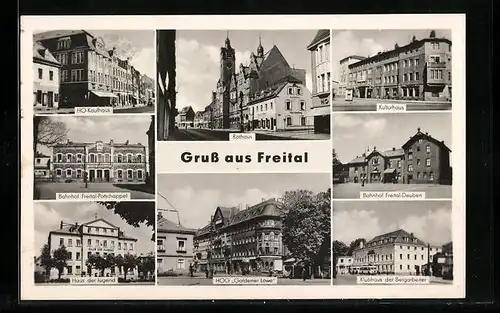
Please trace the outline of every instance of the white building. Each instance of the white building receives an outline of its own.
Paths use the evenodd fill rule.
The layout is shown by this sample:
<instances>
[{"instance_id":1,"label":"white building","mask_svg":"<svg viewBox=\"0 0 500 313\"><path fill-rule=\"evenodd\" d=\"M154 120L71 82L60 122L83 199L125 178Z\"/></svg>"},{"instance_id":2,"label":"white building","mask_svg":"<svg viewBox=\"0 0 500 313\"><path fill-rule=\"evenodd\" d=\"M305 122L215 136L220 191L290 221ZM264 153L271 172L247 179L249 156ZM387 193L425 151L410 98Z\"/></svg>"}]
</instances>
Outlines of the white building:
<instances>
[{"instance_id":1,"label":"white building","mask_svg":"<svg viewBox=\"0 0 500 313\"><path fill-rule=\"evenodd\" d=\"M344 98L346 93L346 89L350 88L352 86L348 86L349 81L348 80L349 70L348 66L361 60L365 59L365 57L353 55L352 56L348 56L344 58L339 61L340 65L339 70L339 74L338 91L336 95L336 98L340 100Z\"/></svg>"},{"instance_id":2,"label":"white building","mask_svg":"<svg viewBox=\"0 0 500 313\"><path fill-rule=\"evenodd\" d=\"M115 256L129 254L136 255L135 248L137 239L126 236L120 228L96 216L95 220L79 225L78 223L72 224L67 224L61 221L59 229L54 230L49 232L48 241L51 253L63 245L70 253L71 257L67 262L67 266L60 278L68 278L74 276L101 276L100 270L91 267L86 264L88 258L93 254L104 256L110 254ZM104 276L115 276L124 277L124 273L123 268L114 267L105 269ZM137 278L138 270L137 268L128 271L127 278ZM50 278L54 279L58 277L58 270L54 268L50 272Z\"/></svg>"},{"instance_id":3,"label":"white building","mask_svg":"<svg viewBox=\"0 0 500 313\"><path fill-rule=\"evenodd\" d=\"M337 257L336 267L336 271L338 275L345 275L350 273L351 266L352 266L354 262L354 258L349 256L340 256L342 257Z\"/></svg>"},{"instance_id":4,"label":"white building","mask_svg":"<svg viewBox=\"0 0 500 313\"><path fill-rule=\"evenodd\" d=\"M49 156L44 155L38 152L35 153L34 164L34 176L35 180L49 180L51 177L51 157Z\"/></svg>"},{"instance_id":5,"label":"white building","mask_svg":"<svg viewBox=\"0 0 500 313\"><path fill-rule=\"evenodd\" d=\"M52 55L50 51L37 42L34 42L33 47L33 73L34 77L33 82L34 86L33 95L34 97L33 102L34 108L58 108L59 104L59 82L60 76L59 71L61 66L58 60Z\"/></svg>"},{"instance_id":6,"label":"white building","mask_svg":"<svg viewBox=\"0 0 500 313\"><path fill-rule=\"evenodd\" d=\"M351 269L370 266L374 266L378 274L415 275L422 275L422 266L426 265L428 262L432 262L434 254L438 253L442 251L442 247L432 246L415 237L413 233L409 233L405 230L399 229L399 230L377 236L364 244L361 242L360 247L353 251L353 257L354 261Z\"/></svg>"},{"instance_id":7,"label":"white building","mask_svg":"<svg viewBox=\"0 0 500 313\"><path fill-rule=\"evenodd\" d=\"M283 131L311 129L313 125L313 120L309 117L312 106L311 95L308 89L304 85L294 78L289 76L285 80L258 93L249 103L250 111L254 125L255 130Z\"/></svg>"},{"instance_id":8,"label":"white building","mask_svg":"<svg viewBox=\"0 0 500 313\"><path fill-rule=\"evenodd\" d=\"M307 48L311 53L311 59L312 95L312 110L311 114L314 120L314 131L317 133L330 133L330 116L331 110L330 95L332 86L331 85L331 73L330 34L330 30L319 30Z\"/></svg>"}]
</instances>

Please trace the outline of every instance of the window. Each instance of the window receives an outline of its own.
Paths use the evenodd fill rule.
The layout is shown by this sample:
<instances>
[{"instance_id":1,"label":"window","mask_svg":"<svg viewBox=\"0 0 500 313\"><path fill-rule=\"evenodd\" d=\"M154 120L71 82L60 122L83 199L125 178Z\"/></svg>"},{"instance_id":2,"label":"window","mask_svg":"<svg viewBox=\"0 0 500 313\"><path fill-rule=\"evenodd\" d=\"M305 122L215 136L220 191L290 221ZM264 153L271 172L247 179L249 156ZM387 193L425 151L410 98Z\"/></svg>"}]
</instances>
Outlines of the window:
<instances>
[{"instance_id":1,"label":"window","mask_svg":"<svg viewBox=\"0 0 500 313\"><path fill-rule=\"evenodd\" d=\"M429 177L430 180L434 180L434 173L432 172L430 172Z\"/></svg>"},{"instance_id":2,"label":"window","mask_svg":"<svg viewBox=\"0 0 500 313\"><path fill-rule=\"evenodd\" d=\"M286 101L286 110L291 110L291 101Z\"/></svg>"},{"instance_id":3,"label":"window","mask_svg":"<svg viewBox=\"0 0 500 313\"><path fill-rule=\"evenodd\" d=\"M301 101L300 104L301 110L304 111L305 109L305 101Z\"/></svg>"},{"instance_id":4,"label":"window","mask_svg":"<svg viewBox=\"0 0 500 313\"><path fill-rule=\"evenodd\" d=\"M427 158L426 161L426 166L429 167L431 166L431 162L430 158Z\"/></svg>"},{"instance_id":5,"label":"window","mask_svg":"<svg viewBox=\"0 0 500 313\"><path fill-rule=\"evenodd\" d=\"M410 254L407 254L407 258L409 261L410 257Z\"/></svg>"},{"instance_id":6,"label":"window","mask_svg":"<svg viewBox=\"0 0 500 313\"><path fill-rule=\"evenodd\" d=\"M401 253L400 255L400 260L404 259L403 258L403 255Z\"/></svg>"},{"instance_id":7,"label":"window","mask_svg":"<svg viewBox=\"0 0 500 313\"><path fill-rule=\"evenodd\" d=\"M409 164L408 167L408 172L413 172L413 168L411 164Z\"/></svg>"},{"instance_id":8,"label":"window","mask_svg":"<svg viewBox=\"0 0 500 313\"><path fill-rule=\"evenodd\" d=\"M118 163L122 163L123 159L123 156L120 154L118 154L117 157L117 161Z\"/></svg>"},{"instance_id":9,"label":"window","mask_svg":"<svg viewBox=\"0 0 500 313\"><path fill-rule=\"evenodd\" d=\"M133 172L130 168L130 170L127 170L127 179L133 179Z\"/></svg>"},{"instance_id":10,"label":"window","mask_svg":"<svg viewBox=\"0 0 500 313\"><path fill-rule=\"evenodd\" d=\"M293 94L293 88L289 87L291 88L288 88L288 93L289 95Z\"/></svg>"},{"instance_id":11,"label":"window","mask_svg":"<svg viewBox=\"0 0 500 313\"><path fill-rule=\"evenodd\" d=\"M407 78L407 74L404 74L403 77L403 81L407 81L408 79Z\"/></svg>"},{"instance_id":12,"label":"window","mask_svg":"<svg viewBox=\"0 0 500 313\"><path fill-rule=\"evenodd\" d=\"M118 249L121 250L121 242L118 242Z\"/></svg>"},{"instance_id":13,"label":"window","mask_svg":"<svg viewBox=\"0 0 500 313\"><path fill-rule=\"evenodd\" d=\"M137 170L137 177L138 179L142 179L143 177L143 171L141 170Z\"/></svg>"},{"instance_id":14,"label":"window","mask_svg":"<svg viewBox=\"0 0 500 313\"><path fill-rule=\"evenodd\" d=\"M133 243L130 243L130 250L133 250Z\"/></svg>"},{"instance_id":15,"label":"window","mask_svg":"<svg viewBox=\"0 0 500 313\"><path fill-rule=\"evenodd\" d=\"M177 269L185 269L185 260L183 259L178 259L177 262Z\"/></svg>"},{"instance_id":16,"label":"window","mask_svg":"<svg viewBox=\"0 0 500 313\"><path fill-rule=\"evenodd\" d=\"M72 266L67 266L67 273L68 275L72 275Z\"/></svg>"},{"instance_id":17,"label":"window","mask_svg":"<svg viewBox=\"0 0 500 313\"><path fill-rule=\"evenodd\" d=\"M103 246L106 247L107 247L107 240L104 240L103 242Z\"/></svg>"},{"instance_id":18,"label":"window","mask_svg":"<svg viewBox=\"0 0 500 313\"><path fill-rule=\"evenodd\" d=\"M60 242L59 245L62 246L64 245L64 238L60 238Z\"/></svg>"},{"instance_id":19,"label":"window","mask_svg":"<svg viewBox=\"0 0 500 313\"><path fill-rule=\"evenodd\" d=\"M185 240L177 240L177 251L186 251Z\"/></svg>"},{"instance_id":20,"label":"window","mask_svg":"<svg viewBox=\"0 0 500 313\"><path fill-rule=\"evenodd\" d=\"M418 157L416 160L416 164L419 165L420 165L420 160Z\"/></svg>"},{"instance_id":21,"label":"window","mask_svg":"<svg viewBox=\"0 0 500 313\"><path fill-rule=\"evenodd\" d=\"M53 73L54 75L53 71L49 71L49 80L52 81L53 81L53 77L54 79L53 75L54 77Z\"/></svg>"},{"instance_id":22,"label":"window","mask_svg":"<svg viewBox=\"0 0 500 313\"><path fill-rule=\"evenodd\" d=\"M409 73L409 80L412 81L413 81L413 73Z\"/></svg>"},{"instance_id":23,"label":"window","mask_svg":"<svg viewBox=\"0 0 500 313\"><path fill-rule=\"evenodd\" d=\"M71 161L72 163L72 155L71 154L67 154L66 157L66 162L70 163Z\"/></svg>"},{"instance_id":24,"label":"window","mask_svg":"<svg viewBox=\"0 0 500 313\"><path fill-rule=\"evenodd\" d=\"M419 72L415 72L415 80L419 80Z\"/></svg>"},{"instance_id":25,"label":"window","mask_svg":"<svg viewBox=\"0 0 500 313\"><path fill-rule=\"evenodd\" d=\"M72 239L68 239L68 247L72 247Z\"/></svg>"},{"instance_id":26,"label":"window","mask_svg":"<svg viewBox=\"0 0 500 313\"><path fill-rule=\"evenodd\" d=\"M39 79L43 79L43 70L39 68L38 71L38 77Z\"/></svg>"},{"instance_id":27,"label":"window","mask_svg":"<svg viewBox=\"0 0 500 313\"><path fill-rule=\"evenodd\" d=\"M78 239L76 241L76 247L81 247L81 241L82 240Z\"/></svg>"},{"instance_id":28,"label":"window","mask_svg":"<svg viewBox=\"0 0 500 313\"><path fill-rule=\"evenodd\" d=\"M291 117L287 117L286 120L286 125L288 126L292 126L292 118Z\"/></svg>"},{"instance_id":29,"label":"window","mask_svg":"<svg viewBox=\"0 0 500 313\"><path fill-rule=\"evenodd\" d=\"M96 240L96 246L99 247L100 245L100 244L99 240Z\"/></svg>"},{"instance_id":30,"label":"window","mask_svg":"<svg viewBox=\"0 0 500 313\"><path fill-rule=\"evenodd\" d=\"M67 169L66 172L66 176L71 177L72 175L72 169Z\"/></svg>"},{"instance_id":31,"label":"window","mask_svg":"<svg viewBox=\"0 0 500 313\"><path fill-rule=\"evenodd\" d=\"M408 154L408 160L412 160L413 158L413 156L411 152Z\"/></svg>"},{"instance_id":32,"label":"window","mask_svg":"<svg viewBox=\"0 0 500 313\"><path fill-rule=\"evenodd\" d=\"M301 92L301 88L297 88L297 95L301 95L302 93Z\"/></svg>"},{"instance_id":33,"label":"window","mask_svg":"<svg viewBox=\"0 0 500 313\"><path fill-rule=\"evenodd\" d=\"M88 238L87 245L89 248L92 244L91 241L93 240L89 239Z\"/></svg>"},{"instance_id":34,"label":"window","mask_svg":"<svg viewBox=\"0 0 500 313\"><path fill-rule=\"evenodd\" d=\"M158 239L157 242L157 249L160 250L164 250L163 241L163 239Z\"/></svg>"},{"instance_id":35,"label":"window","mask_svg":"<svg viewBox=\"0 0 500 313\"><path fill-rule=\"evenodd\" d=\"M120 168L117 172L117 175L119 179L122 179L123 178L123 174L121 169Z\"/></svg>"},{"instance_id":36,"label":"window","mask_svg":"<svg viewBox=\"0 0 500 313\"><path fill-rule=\"evenodd\" d=\"M306 117L301 117L301 126L305 126L306 124Z\"/></svg>"},{"instance_id":37,"label":"window","mask_svg":"<svg viewBox=\"0 0 500 313\"><path fill-rule=\"evenodd\" d=\"M80 252L76 252L76 260L80 260L81 256L81 253Z\"/></svg>"}]
</instances>

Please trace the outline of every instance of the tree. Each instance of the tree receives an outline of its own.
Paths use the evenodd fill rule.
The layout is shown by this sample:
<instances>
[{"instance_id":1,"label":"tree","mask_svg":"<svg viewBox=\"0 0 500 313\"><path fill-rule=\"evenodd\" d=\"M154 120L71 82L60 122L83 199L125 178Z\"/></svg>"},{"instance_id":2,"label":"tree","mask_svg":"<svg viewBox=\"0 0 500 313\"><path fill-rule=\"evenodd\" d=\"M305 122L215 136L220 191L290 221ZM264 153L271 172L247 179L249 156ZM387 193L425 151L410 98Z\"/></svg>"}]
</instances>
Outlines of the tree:
<instances>
[{"instance_id":1,"label":"tree","mask_svg":"<svg viewBox=\"0 0 500 313\"><path fill-rule=\"evenodd\" d=\"M320 265L325 256L329 251L330 241L330 201L331 197L330 188L326 192L322 192L316 195L307 190L299 190L286 192L283 198L282 230L283 238L283 243L294 256Z\"/></svg>"},{"instance_id":2,"label":"tree","mask_svg":"<svg viewBox=\"0 0 500 313\"><path fill-rule=\"evenodd\" d=\"M415 42L416 41L416 37L417 36L413 35L412 40L412 42Z\"/></svg>"},{"instance_id":3,"label":"tree","mask_svg":"<svg viewBox=\"0 0 500 313\"><path fill-rule=\"evenodd\" d=\"M50 146L62 142L67 139L67 134L68 130L66 125L64 122L56 120L50 117L46 116L35 116L34 119L33 130L35 151L39 145Z\"/></svg>"},{"instance_id":4,"label":"tree","mask_svg":"<svg viewBox=\"0 0 500 313\"><path fill-rule=\"evenodd\" d=\"M129 255L128 253L124 255L122 264L124 272L124 278L126 281L128 271L137 267L139 263L137 256L130 254Z\"/></svg>"},{"instance_id":5,"label":"tree","mask_svg":"<svg viewBox=\"0 0 500 313\"><path fill-rule=\"evenodd\" d=\"M333 249L334 255L335 257L342 256L346 256L348 255L349 247L344 243L340 241L336 240L334 240L332 246L333 244Z\"/></svg>"},{"instance_id":6,"label":"tree","mask_svg":"<svg viewBox=\"0 0 500 313\"><path fill-rule=\"evenodd\" d=\"M430 36L429 37L431 38L435 38L436 37L436 33L435 30L433 30L430 32Z\"/></svg>"},{"instance_id":7,"label":"tree","mask_svg":"<svg viewBox=\"0 0 500 313\"><path fill-rule=\"evenodd\" d=\"M115 264L115 266L117 266L119 270L119 273L121 273L122 268L124 265L124 259L122 255L120 254L116 256L115 256L114 260Z\"/></svg>"},{"instance_id":8,"label":"tree","mask_svg":"<svg viewBox=\"0 0 500 313\"><path fill-rule=\"evenodd\" d=\"M119 215L123 219L130 225L135 227L139 227L142 223L146 223L146 225L153 228L153 233L151 239L152 241L156 241L154 236L156 221L155 206L155 202L97 202L98 204L103 205L106 209L115 211L113 212Z\"/></svg>"},{"instance_id":9,"label":"tree","mask_svg":"<svg viewBox=\"0 0 500 313\"><path fill-rule=\"evenodd\" d=\"M366 242L367 241L363 238L359 238L351 242L349 248L347 252L347 256L352 256L353 251L359 247L361 242L363 242L364 245Z\"/></svg>"},{"instance_id":10,"label":"tree","mask_svg":"<svg viewBox=\"0 0 500 313\"><path fill-rule=\"evenodd\" d=\"M149 273L153 274L155 269L155 259L154 255L151 253L141 258L139 263L138 266L138 271L143 273L143 277L146 277L148 273Z\"/></svg>"},{"instance_id":11,"label":"tree","mask_svg":"<svg viewBox=\"0 0 500 313\"><path fill-rule=\"evenodd\" d=\"M53 256L53 265L58 271L58 279L60 279L64 269L65 268L67 267L67 260L71 259L71 257L70 253L66 248L65 246L60 247L54 251Z\"/></svg>"},{"instance_id":12,"label":"tree","mask_svg":"<svg viewBox=\"0 0 500 313\"><path fill-rule=\"evenodd\" d=\"M95 254L91 254L88 258L86 262L86 265L99 270L101 272L101 276L104 276L104 271L107 267L106 261L102 256Z\"/></svg>"},{"instance_id":13,"label":"tree","mask_svg":"<svg viewBox=\"0 0 500 313\"><path fill-rule=\"evenodd\" d=\"M46 275L50 275L50 271L54 266L54 262L52 256L51 257L50 246L47 244L46 244L42 247L41 252L40 260L41 262L41 266L44 267Z\"/></svg>"}]
</instances>

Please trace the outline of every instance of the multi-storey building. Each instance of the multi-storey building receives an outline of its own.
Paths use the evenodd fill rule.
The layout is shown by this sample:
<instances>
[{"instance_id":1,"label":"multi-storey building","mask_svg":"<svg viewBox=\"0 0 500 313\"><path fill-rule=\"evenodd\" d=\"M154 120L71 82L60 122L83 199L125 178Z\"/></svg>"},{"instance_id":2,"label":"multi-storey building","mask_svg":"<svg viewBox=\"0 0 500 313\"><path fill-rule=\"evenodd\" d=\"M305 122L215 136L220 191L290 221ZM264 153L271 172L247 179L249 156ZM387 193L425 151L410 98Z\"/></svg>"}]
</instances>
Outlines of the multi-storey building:
<instances>
[{"instance_id":1,"label":"multi-storey building","mask_svg":"<svg viewBox=\"0 0 500 313\"><path fill-rule=\"evenodd\" d=\"M236 71L235 56L235 50L231 45L229 38L225 38L225 46L221 48L220 59L220 77L216 85L215 96L212 96L211 107L212 105L213 123L215 128L224 129L234 128L235 129L249 129L256 125L258 121L252 119L250 112L249 103L262 91L277 85L281 81L290 76L294 78L304 85L305 83L305 70L292 68L287 62L285 58L275 44L268 52L264 53L264 49L259 40L259 44L255 53L251 53L249 62L247 67L240 62L238 74Z\"/></svg>"},{"instance_id":2,"label":"multi-storey building","mask_svg":"<svg viewBox=\"0 0 500 313\"><path fill-rule=\"evenodd\" d=\"M376 268L377 273L382 274L411 275L419 275L423 274L423 267L432 262L434 255L442 251L442 247L429 245L416 237L413 233L409 233L402 229L377 236L365 243L361 242L359 247L353 251L353 263L351 267L351 274L360 274L360 268L368 266Z\"/></svg>"},{"instance_id":3,"label":"multi-storey building","mask_svg":"<svg viewBox=\"0 0 500 313\"><path fill-rule=\"evenodd\" d=\"M102 274L100 270L93 267L86 263L90 256L94 254L105 257L109 254L115 256L129 254L136 255L135 250L137 239L126 236L120 228L97 216L94 220L81 224L77 223L73 224L61 222L59 228L49 232L48 239L48 243L51 253L63 245L70 254L70 258L67 262L67 266L62 273L62 278L68 278L72 276L99 276ZM123 277L125 273L123 267L112 266L104 270L104 276L118 276ZM137 268L127 271L127 278L137 277L138 273ZM50 272L50 278L58 278L58 271L54 267Z\"/></svg>"},{"instance_id":4,"label":"multi-storey building","mask_svg":"<svg viewBox=\"0 0 500 313\"><path fill-rule=\"evenodd\" d=\"M143 102L150 106L153 106L155 102L155 87L154 80L146 75L144 74L142 75L141 76L141 86L140 90L142 94L142 98L145 100Z\"/></svg>"},{"instance_id":5,"label":"multi-storey building","mask_svg":"<svg viewBox=\"0 0 500 313\"><path fill-rule=\"evenodd\" d=\"M365 59L366 57L354 55L351 55L340 60L339 74L338 91L335 95L336 98L340 98L345 97L346 93L346 89L349 85L348 86L349 69L349 65Z\"/></svg>"},{"instance_id":6,"label":"multi-storey building","mask_svg":"<svg viewBox=\"0 0 500 313\"><path fill-rule=\"evenodd\" d=\"M50 180L52 176L51 165L51 157L40 153L36 151L35 153L34 164L34 176L35 180Z\"/></svg>"},{"instance_id":7,"label":"multi-storey building","mask_svg":"<svg viewBox=\"0 0 500 313\"><path fill-rule=\"evenodd\" d=\"M195 261L199 270L204 271L208 266L212 266L216 271L225 271L238 272L249 269L267 271L282 263L283 251L280 214L281 203L275 199L270 199L242 210L236 207L229 208L223 207L217 207L208 224L199 230L194 237L194 247Z\"/></svg>"},{"instance_id":8,"label":"multi-storey building","mask_svg":"<svg viewBox=\"0 0 500 313\"><path fill-rule=\"evenodd\" d=\"M401 47L396 44L393 50L382 52L349 65L348 84L346 88L354 90L354 96L361 98L397 99L414 100L441 101L451 101L451 72L452 68L451 64L452 42L445 38L436 38L433 30L428 38L418 40L414 37L410 43Z\"/></svg>"},{"instance_id":9,"label":"multi-storey building","mask_svg":"<svg viewBox=\"0 0 500 313\"><path fill-rule=\"evenodd\" d=\"M163 273L169 271L186 274L189 270L190 265L193 265L194 256L193 247L193 238L196 232L196 230L186 228L182 226L164 218L160 213L157 222L157 269L158 273Z\"/></svg>"},{"instance_id":10,"label":"multi-storey building","mask_svg":"<svg viewBox=\"0 0 500 313\"><path fill-rule=\"evenodd\" d=\"M332 91L331 79L330 46L330 30L319 30L314 38L307 48L311 52L312 84L312 113L314 117L314 129L316 133L330 133L330 116L331 110L330 99L330 95Z\"/></svg>"},{"instance_id":11,"label":"multi-storey building","mask_svg":"<svg viewBox=\"0 0 500 313\"><path fill-rule=\"evenodd\" d=\"M176 117L176 122L177 126L181 128L192 127L194 126L194 123L195 113L191 106L186 106L188 107L185 107L180 111Z\"/></svg>"},{"instance_id":12,"label":"multi-storey building","mask_svg":"<svg viewBox=\"0 0 500 313\"><path fill-rule=\"evenodd\" d=\"M147 154L146 147L140 143L134 144L128 142L120 143L116 143L112 140L106 143L99 141L93 143L77 142L68 141L65 143L56 144L53 148L52 159L54 180L70 182L73 181L84 181L85 173L89 182L108 182L125 184L128 183L144 183L147 175Z\"/></svg>"},{"instance_id":13,"label":"multi-storey building","mask_svg":"<svg viewBox=\"0 0 500 313\"><path fill-rule=\"evenodd\" d=\"M347 256L341 256L336 258L336 273L339 275L345 275L350 273L351 267L353 265L354 261L353 257Z\"/></svg>"},{"instance_id":14,"label":"multi-storey building","mask_svg":"<svg viewBox=\"0 0 500 313\"><path fill-rule=\"evenodd\" d=\"M61 107L90 106L123 106L136 104L139 96L139 72L131 66L129 60L118 56L115 48L108 50L103 39L95 36L86 30L57 30L35 34L33 39L44 47L50 50L61 65L60 74L60 81Z\"/></svg>"},{"instance_id":15,"label":"multi-storey building","mask_svg":"<svg viewBox=\"0 0 500 313\"><path fill-rule=\"evenodd\" d=\"M276 131L306 129L313 125L309 115L312 109L311 96L309 90L298 80L290 76L286 76L283 81L278 81L276 85L270 87L253 96L248 103L252 119L254 122L253 128Z\"/></svg>"},{"instance_id":16,"label":"multi-storey building","mask_svg":"<svg viewBox=\"0 0 500 313\"><path fill-rule=\"evenodd\" d=\"M154 116L152 116L151 119L150 126L146 134L148 137L148 152L149 156L148 161L148 172L146 180L146 183L154 187L155 185L156 170L155 167L155 148L156 144L155 135L155 131Z\"/></svg>"},{"instance_id":17,"label":"multi-storey building","mask_svg":"<svg viewBox=\"0 0 500 313\"><path fill-rule=\"evenodd\" d=\"M35 108L43 107L52 108L58 108L60 99L59 94L59 87L60 69L61 65L57 59L52 54L49 49L43 47L40 43L35 41L33 44L33 67L34 83L33 96L34 94L33 104Z\"/></svg>"},{"instance_id":18,"label":"multi-storey building","mask_svg":"<svg viewBox=\"0 0 500 313\"><path fill-rule=\"evenodd\" d=\"M445 145L444 141L439 141L427 133L423 133L419 127L416 133L405 143L398 149L394 148L384 151L380 151L375 147L370 151L365 152L348 163L348 181L356 183L364 181L368 183L384 182L385 183L419 183L442 184L450 184L452 179L452 172L450 164L450 154L451 150Z\"/></svg>"}]
</instances>

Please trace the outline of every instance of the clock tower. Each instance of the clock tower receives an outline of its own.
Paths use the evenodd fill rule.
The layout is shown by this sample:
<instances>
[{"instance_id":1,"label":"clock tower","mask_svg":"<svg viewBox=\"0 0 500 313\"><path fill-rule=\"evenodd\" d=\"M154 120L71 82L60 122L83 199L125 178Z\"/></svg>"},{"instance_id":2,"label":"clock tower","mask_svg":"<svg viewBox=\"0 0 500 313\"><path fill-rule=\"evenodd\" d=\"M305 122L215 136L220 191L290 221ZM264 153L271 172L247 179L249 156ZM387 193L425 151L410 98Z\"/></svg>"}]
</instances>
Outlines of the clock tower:
<instances>
[{"instance_id":1,"label":"clock tower","mask_svg":"<svg viewBox=\"0 0 500 313\"><path fill-rule=\"evenodd\" d=\"M229 110L230 100L230 85L235 73L235 50L231 46L230 40L227 35L225 42L225 46L221 47L220 60L220 81L222 88L222 116L223 114L222 123L222 128L226 129L230 128Z\"/></svg>"}]
</instances>

